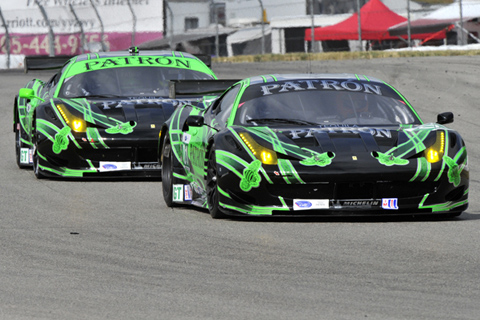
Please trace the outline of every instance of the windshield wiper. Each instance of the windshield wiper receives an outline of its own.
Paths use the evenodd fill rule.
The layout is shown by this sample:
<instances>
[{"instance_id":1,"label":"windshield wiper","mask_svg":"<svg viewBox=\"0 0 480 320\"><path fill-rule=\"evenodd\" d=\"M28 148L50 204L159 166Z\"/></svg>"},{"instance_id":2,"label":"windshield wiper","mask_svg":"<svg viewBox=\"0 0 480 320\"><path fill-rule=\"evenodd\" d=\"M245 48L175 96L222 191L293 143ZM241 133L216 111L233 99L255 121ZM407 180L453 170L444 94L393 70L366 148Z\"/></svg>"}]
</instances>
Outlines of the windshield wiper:
<instances>
[{"instance_id":1,"label":"windshield wiper","mask_svg":"<svg viewBox=\"0 0 480 320\"><path fill-rule=\"evenodd\" d=\"M283 123L292 124L311 125L318 125L318 123L308 121L299 119L294 119L276 118L260 118L256 119L248 119L245 121L249 123L252 122L261 123L270 122Z\"/></svg>"}]
</instances>

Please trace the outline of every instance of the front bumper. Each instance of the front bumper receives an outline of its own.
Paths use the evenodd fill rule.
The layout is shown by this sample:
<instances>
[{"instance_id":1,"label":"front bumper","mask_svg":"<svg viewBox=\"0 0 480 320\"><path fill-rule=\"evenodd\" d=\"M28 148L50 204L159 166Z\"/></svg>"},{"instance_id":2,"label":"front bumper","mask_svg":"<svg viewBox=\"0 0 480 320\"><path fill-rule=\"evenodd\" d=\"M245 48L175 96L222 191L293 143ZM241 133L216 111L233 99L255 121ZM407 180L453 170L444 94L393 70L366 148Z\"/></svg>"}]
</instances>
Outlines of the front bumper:
<instances>
[{"instance_id":1,"label":"front bumper","mask_svg":"<svg viewBox=\"0 0 480 320\"><path fill-rule=\"evenodd\" d=\"M161 177L161 166L158 162L156 141L143 141L141 144L132 142L120 144L121 146L104 148L100 147L95 147L91 144L81 140L76 140L75 143L69 143L68 148L58 153L53 152L53 142L47 138L39 141L37 153L39 157L39 169L44 176L51 177L76 178L101 177Z\"/></svg>"},{"instance_id":2,"label":"front bumper","mask_svg":"<svg viewBox=\"0 0 480 320\"><path fill-rule=\"evenodd\" d=\"M393 179L387 180L377 179L372 175L370 179L363 178L359 179L353 178L354 173L350 173L351 179L344 175L340 178L322 182L290 183L277 179L270 183L263 179L259 186L246 192L239 187L240 181L237 176L230 172L217 179L220 192L220 206L226 214L291 216L370 215L401 215L440 214L462 212L468 208L468 170L464 170L461 175L461 182L456 186L449 182L446 171L437 179L427 179L423 181L406 181L402 179Z\"/></svg>"}]
</instances>

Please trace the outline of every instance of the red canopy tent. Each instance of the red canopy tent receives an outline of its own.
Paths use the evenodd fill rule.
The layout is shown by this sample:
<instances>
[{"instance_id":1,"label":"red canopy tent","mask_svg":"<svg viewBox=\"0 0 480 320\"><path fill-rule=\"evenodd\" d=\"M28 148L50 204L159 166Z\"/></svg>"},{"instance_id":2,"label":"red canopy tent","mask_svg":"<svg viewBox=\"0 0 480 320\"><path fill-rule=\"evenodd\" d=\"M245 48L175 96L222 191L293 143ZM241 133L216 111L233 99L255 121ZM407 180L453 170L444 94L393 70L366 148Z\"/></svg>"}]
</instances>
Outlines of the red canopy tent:
<instances>
[{"instance_id":1,"label":"red canopy tent","mask_svg":"<svg viewBox=\"0 0 480 320\"><path fill-rule=\"evenodd\" d=\"M391 36L388 32L388 28L408 20L397 14L391 10L379 0L370 0L360 9L361 23L361 36L362 40L394 40L399 38L396 36ZM343 21L331 26L314 28L314 41L335 40L359 40L358 27L358 13L354 13L350 17ZM411 36L411 39L423 39L431 37L433 34L416 34ZM311 41L311 28L305 29L305 41ZM432 39L443 39L446 35L445 33L435 35Z\"/></svg>"}]
</instances>

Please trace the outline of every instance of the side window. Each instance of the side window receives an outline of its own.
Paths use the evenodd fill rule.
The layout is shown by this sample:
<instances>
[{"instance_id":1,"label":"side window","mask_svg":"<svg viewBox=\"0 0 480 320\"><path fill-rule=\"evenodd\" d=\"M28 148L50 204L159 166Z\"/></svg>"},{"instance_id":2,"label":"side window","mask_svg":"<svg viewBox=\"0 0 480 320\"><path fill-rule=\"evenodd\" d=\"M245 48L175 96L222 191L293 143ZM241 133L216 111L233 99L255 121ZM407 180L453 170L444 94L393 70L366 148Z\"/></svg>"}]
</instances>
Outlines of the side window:
<instances>
[{"instance_id":1,"label":"side window","mask_svg":"<svg viewBox=\"0 0 480 320\"><path fill-rule=\"evenodd\" d=\"M42 89L40 91L40 96L43 97L45 93L50 93L51 96L51 90L55 85L58 81L59 75L59 73L56 74L50 78L50 80L44 84Z\"/></svg>"},{"instance_id":2,"label":"side window","mask_svg":"<svg viewBox=\"0 0 480 320\"><path fill-rule=\"evenodd\" d=\"M55 91L56 86L57 87L59 80L61 76L61 72L60 72L56 74L48 84L46 88L49 92L50 96L54 96L53 95Z\"/></svg>"},{"instance_id":3,"label":"side window","mask_svg":"<svg viewBox=\"0 0 480 320\"><path fill-rule=\"evenodd\" d=\"M44 87L43 92L42 90L42 95L46 93L47 92L49 93L50 97L52 97L55 91L55 89L57 86L62 75L67 66L68 65L64 65L64 67L58 72L48 81Z\"/></svg>"},{"instance_id":4,"label":"side window","mask_svg":"<svg viewBox=\"0 0 480 320\"><path fill-rule=\"evenodd\" d=\"M236 98L241 86L237 84L237 86L229 90L221 99L216 106L217 107L211 111L215 114L216 123L223 127L224 127L230 115Z\"/></svg>"}]
</instances>

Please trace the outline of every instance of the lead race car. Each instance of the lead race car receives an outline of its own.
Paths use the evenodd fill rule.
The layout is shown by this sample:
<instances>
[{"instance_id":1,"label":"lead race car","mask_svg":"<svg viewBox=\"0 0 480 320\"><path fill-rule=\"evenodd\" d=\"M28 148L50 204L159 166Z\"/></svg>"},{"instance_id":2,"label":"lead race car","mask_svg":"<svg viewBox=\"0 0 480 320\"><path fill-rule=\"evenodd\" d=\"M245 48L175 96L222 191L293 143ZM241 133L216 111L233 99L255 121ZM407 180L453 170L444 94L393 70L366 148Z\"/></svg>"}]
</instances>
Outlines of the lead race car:
<instances>
[{"instance_id":1,"label":"lead race car","mask_svg":"<svg viewBox=\"0 0 480 320\"><path fill-rule=\"evenodd\" d=\"M169 117L177 106L183 103L195 104L198 99L192 96L169 99L169 81L196 80L215 80L216 76L202 60L191 54L173 51L139 51L135 46L126 51L83 54L62 62L61 57L49 58L34 58L25 63L26 69L61 68L48 82L36 78L19 91L14 103L14 117L13 130L15 134L16 158L19 168L32 167L37 178L47 177L80 178L106 176L138 176L149 177L160 176L162 170L157 161L158 137L161 126Z\"/></svg>"},{"instance_id":2,"label":"lead race car","mask_svg":"<svg viewBox=\"0 0 480 320\"><path fill-rule=\"evenodd\" d=\"M454 120L451 111L438 114L436 123L424 123L410 104L395 88L380 80L365 76L344 74L295 75L268 75L245 79L232 86L207 107L186 105L177 109L162 128L160 140L163 194L166 205L189 204L208 209L213 218L222 218L228 215L363 215L394 215L441 214L455 217L468 208L469 176L466 147L459 133L444 126Z\"/></svg>"}]
</instances>

